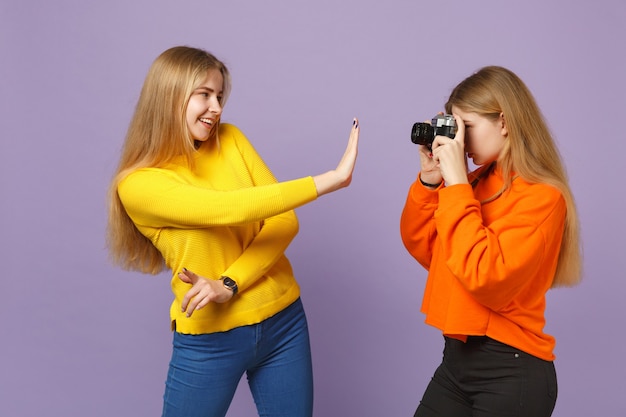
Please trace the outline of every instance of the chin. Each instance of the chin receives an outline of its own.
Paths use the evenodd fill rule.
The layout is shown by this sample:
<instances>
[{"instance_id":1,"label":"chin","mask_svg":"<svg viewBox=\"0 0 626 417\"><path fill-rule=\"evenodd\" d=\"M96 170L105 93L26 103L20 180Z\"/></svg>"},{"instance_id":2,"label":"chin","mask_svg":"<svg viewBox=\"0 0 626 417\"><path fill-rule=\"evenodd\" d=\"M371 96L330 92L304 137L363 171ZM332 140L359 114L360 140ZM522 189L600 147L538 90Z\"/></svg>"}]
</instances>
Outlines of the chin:
<instances>
[{"instance_id":1,"label":"chin","mask_svg":"<svg viewBox=\"0 0 626 417\"><path fill-rule=\"evenodd\" d=\"M206 134L204 135L192 135L194 141L204 142L208 140L210 136L210 134Z\"/></svg>"},{"instance_id":2,"label":"chin","mask_svg":"<svg viewBox=\"0 0 626 417\"><path fill-rule=\"evenodd\" d=\"M475 156L470 156L470 160L471 159L473 164L477 166L483 165L485 163L481 159Z\"/></svg>"}]
</instances>

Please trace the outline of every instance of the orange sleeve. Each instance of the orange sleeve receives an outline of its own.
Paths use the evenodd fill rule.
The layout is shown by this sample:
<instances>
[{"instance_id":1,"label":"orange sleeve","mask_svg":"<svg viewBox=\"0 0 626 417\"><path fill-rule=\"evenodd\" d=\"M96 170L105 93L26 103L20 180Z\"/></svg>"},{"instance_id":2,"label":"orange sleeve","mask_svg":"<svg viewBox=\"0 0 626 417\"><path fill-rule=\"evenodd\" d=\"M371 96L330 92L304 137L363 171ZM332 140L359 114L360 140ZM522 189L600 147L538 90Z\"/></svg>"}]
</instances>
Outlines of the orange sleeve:
<instances>
[{"instance_id":1,"label":"orange sleeve","mask_svg":"<svg viewBox=\"0 0 626 417\"><path fill-rule=\"evenodd\" d=\"M438 191L428 189L421 184L419 178L411 186L401 215L400 226L401 237L404 245L408 251L424 268L429 269L432 257L433 247L437 234L435 223L434 214L438 204Z\"/></svg>"}]
</instances>

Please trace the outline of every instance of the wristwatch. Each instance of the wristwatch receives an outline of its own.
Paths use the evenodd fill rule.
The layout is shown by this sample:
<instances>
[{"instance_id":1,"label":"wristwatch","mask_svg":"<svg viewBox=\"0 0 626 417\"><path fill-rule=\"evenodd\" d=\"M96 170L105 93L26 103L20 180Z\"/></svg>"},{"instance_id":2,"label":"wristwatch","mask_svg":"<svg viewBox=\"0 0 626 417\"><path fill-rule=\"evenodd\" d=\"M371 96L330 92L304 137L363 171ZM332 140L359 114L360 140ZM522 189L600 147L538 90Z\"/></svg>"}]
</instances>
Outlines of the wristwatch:
<instances>
[{"instance_id":1,"label":"wristwatch","mask_svg":"<svg viewBox=\"0 0 626 417\"><path fill-rule=\"evenodd\" d=\"M225 287L233 292L233 297L237 294L238 290L238 286L235 280L231 279L232 278L225 276L219 277L221 281L222 280Z\"/></svg>"}]
</instances>

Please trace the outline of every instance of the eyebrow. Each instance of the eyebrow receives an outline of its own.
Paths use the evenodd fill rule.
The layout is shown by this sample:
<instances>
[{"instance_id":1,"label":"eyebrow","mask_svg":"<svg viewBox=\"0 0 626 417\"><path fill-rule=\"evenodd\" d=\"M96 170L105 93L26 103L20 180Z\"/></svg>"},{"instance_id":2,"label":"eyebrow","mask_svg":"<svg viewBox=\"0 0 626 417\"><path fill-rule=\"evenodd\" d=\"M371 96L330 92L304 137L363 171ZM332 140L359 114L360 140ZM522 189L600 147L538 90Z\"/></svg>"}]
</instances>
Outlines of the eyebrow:
<instances>
[{"instance_id":1,"label":"eyebrow","mask_svg":"<svg viewBox=\"0 0 626 417\"><path fill-rule=\"evenodd\" d=\"M193 91L203 91L214 92L216 91L212 89L204 86L201 86L197 88ZM221 89L218 94L222 94L223 92Z\"/></svg>"}]
</instances>

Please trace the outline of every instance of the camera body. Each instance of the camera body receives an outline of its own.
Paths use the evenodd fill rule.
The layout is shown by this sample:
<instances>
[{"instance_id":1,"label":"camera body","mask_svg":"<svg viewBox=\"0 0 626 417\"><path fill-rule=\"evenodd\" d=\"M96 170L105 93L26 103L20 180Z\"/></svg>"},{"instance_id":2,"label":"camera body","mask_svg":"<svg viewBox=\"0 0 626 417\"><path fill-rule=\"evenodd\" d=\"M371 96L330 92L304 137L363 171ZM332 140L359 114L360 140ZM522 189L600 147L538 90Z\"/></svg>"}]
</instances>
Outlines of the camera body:
<instances>
[{"instance_id":1,"label":"camera body","mask_svg":"<svg viewBox=\"0 0 626 417\"><path fill-rule=\"evenodd\" d=\"M453 139L455 137L457 130L457 126L454 117L448 114L438 114L431 120L431 124L425 123L415 123L412 128L411 137L411 141L415 144L423 145L431 149L435 136L446 136Z\"/></svg>"}]
</instances>

